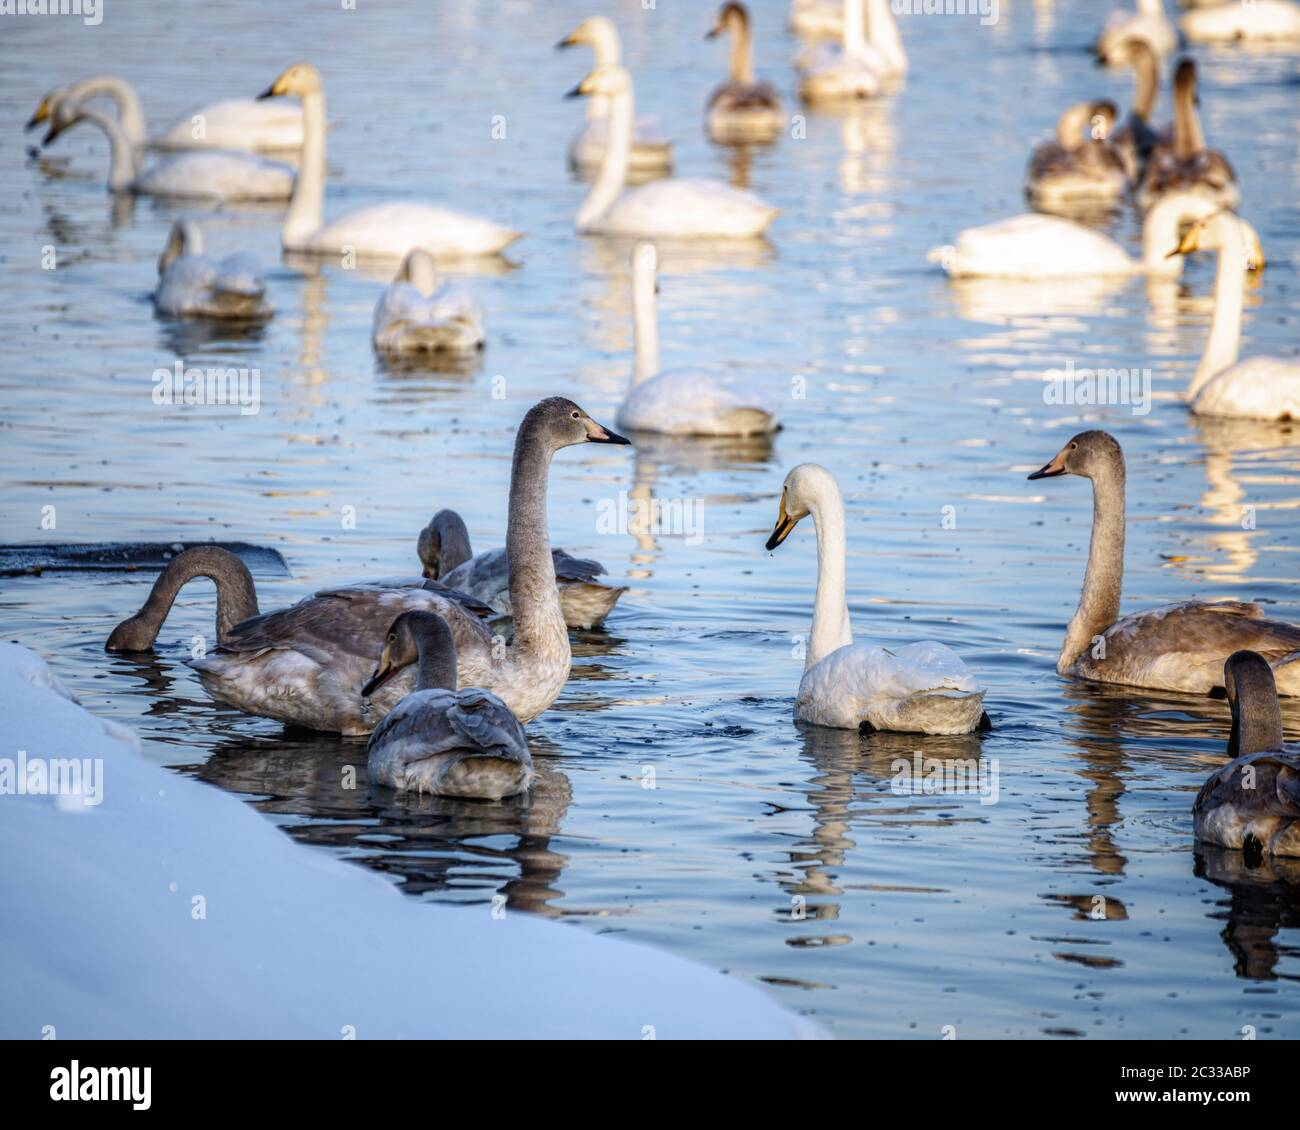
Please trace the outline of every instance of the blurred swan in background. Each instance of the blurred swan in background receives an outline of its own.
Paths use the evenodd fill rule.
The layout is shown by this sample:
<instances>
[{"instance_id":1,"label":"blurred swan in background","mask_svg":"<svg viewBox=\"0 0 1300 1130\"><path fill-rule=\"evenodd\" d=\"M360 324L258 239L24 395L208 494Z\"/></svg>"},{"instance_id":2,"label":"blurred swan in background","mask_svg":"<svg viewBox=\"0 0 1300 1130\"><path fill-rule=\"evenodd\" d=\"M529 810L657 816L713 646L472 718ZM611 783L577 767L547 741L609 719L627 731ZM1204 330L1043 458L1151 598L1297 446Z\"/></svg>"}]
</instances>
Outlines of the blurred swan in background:
<instances>
[{"instance_id":1,"label":"blurred swan in background","mask_svg":"<svg viewBox=\"0 0 1300 1130\"><path fill-rule=\"evenodd\" d=\"M1037 145L1030 158L1026 183L1026 196L1035 207L1053 209L1079 202L1109 202L1119 199L1128 188L1128 179L1121 156L1109 139L1110 132L1118 116L1118 109L1109 99L1078 103L1068 108L1057 122L1055 140Z\"/></svg>"},{"instance_id":2,"label":"blurred swan in background","mask_svg":"<svg viewBox=\"0 0 1300 1130\"><path fill-rule=\"evenodd\" d=\"M800 70L799 97L807 103L834 102L875 96L906 73L908 62L888 0L844 0L840 44L820 44L801 53L797 61Z\"/></svg>"},{"instance_id":3,"label":"blurred swan in background","mask_svg":"<svg viewBox=\"0 0 1300 1130\"><path fill-rule=\"evenodd\" d=\"M1173 52L1178 46L1178 33L1165 14L1163 0L1137 0L1136 11L1120 10L1113 11L1107 16L1097 40L1096 51L1099 58L1108 63L1123 62L1126 45L1133 39L1143 39L1157 55L1163 57Z\"/></svg>"},{"instance_id":4,"label":"blurred swan in background","mask_svg":"<svg viewBox=\"0 0 1300 1130\"><path fill-rule=\"evenodd\" d=\"M751 22L748 10L743 4L730 0L720 8L715 24L705 38L713 39L725 33L731 36L728 79L710 94L706 109L706 127L711 138L722 143L753 142L770 142L779 134L785 122L779 94L771 83L757 81L754 72Z\"/></svg>"},{"instance_id":5,"label":"blurred swan in background","mask_svg":"<svg viewBox=\"0 0 1300 1130\"><path fill-rule=\"evenodd\" d=\"M173 225L166 245L158 263L159 281L153 297L158 312L170 315L195 315L212 318L258 318L268 316L272 310L265 297L265 282L258 262L248 253L239 253L217 260L204 254L203 239L199 226L191 220L181 219Z\"/></svg>"},{"instance_id":6,"label":"blurred swan in background","mask_svg":"<svg viewBox=\"0 0 1300 1130\"><path fill-rule=\"evenodd\" d=\"M298 180L282 224L281 239L284 250L337 256L349 251L360 256L404 257L412 248L421 247L436 256L467 257L496 254L520 237L519 233L487 220L449 209L416 202L391 202L355 209L326 224L323 219L323 199L326 171L325 98L319 72L312 64L302 63L287 68L259 98L295 95L301 99L305 134Z\"/></svg>"},{"instance_id":7,"label":"blurred swan in background","mask_svg":"<svg viewBox=\"0 0 1300 1130\"><path fill-rule=\"evenodd\" d=\"M1111 137L1124 165L1126 174L1131 183L1136 184L1140 179L1152 151L1159 144L1172 144L1172 126L1158 132L1152 121L1159 92L1159 69L1157 57L1146 41L1141 39L1131 39L1120 55L1134 70L1135 88L1132 106L1122 125Z\"/></svg>"},{"instance_id":8,"label":"blurred swan in background","mask_svg":"<svg viewBox=\"0 0 1300 1130\"><path fill-rule=\"evenodd\" d=\"M485 339L481 308L467 288L450 280L438 285L433 257L421 247L408 252L395 278L377 302L373 315L372 344L381 353L471 353L483 348Z\"/></svg>"},{"instance_id":9,"label":"blurred swan in background","mask_svg":"<svg viewBox=\"0 0 1300 1130\"><path fill-rule=\"evenodd\" d=\"M1180 23L1184 33L1191 42L1223 43L1240 42L1279 42L1300 48L1300 6L1290 0L1239 0L1209 7L1198 7L1183 14Z\"/></svg>"},{"instance_id":10,"label":"blurred swan in background","mask_svg":"<svg viewBox=\"0 0 1300 1130\"><path fill-rule=\"evenodd\" d=\"M603 96L592 96L587 105L586 121L571 141L568 152L571 167L586 172L598 169L603 159L609 136L609 101ZM643 116L635 119L627 169L631 175L655 175L670 172L673 161L672 144L653 117ZM593 48L596 68L621 64L621 48L618 34L611 21L602 16L594 16L587 19L557 44L560 49L584 43Z\"/></svg>"}]
</instances>

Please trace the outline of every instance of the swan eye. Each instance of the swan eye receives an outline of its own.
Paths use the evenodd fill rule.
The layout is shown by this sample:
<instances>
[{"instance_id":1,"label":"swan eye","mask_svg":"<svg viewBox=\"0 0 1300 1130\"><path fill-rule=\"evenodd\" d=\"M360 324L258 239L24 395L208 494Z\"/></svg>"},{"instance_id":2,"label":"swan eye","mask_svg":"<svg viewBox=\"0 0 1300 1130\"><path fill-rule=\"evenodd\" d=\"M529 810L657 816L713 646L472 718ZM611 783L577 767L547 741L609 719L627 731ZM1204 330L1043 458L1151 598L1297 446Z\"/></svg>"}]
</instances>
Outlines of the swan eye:
<instances>
[{"instance_id":1,"label":"swan eye","mask_svg":"<svg viewBox=\"0 0 1300 1130\"><path fill-rule=\"evenodd\" d=\"M577 411L575 411L571 414L573 419L579 419L581 414Z\"/></svg>"},{"instance_id":2,"label":"swan eye","mask_svg":"<svg viewBox=\"0 0 1300 1130\"><path fill-rule=\"evenodd\" d=\"M395 635L390 633L387 641L389 644L393 644L396 642Z\"/></svg>"},{"instance_id":3,"label":"swan eye","mask_svg":"<svg viewBox=\"0 0 1300 1130\"><path fill-rule=\"evenodd\" d=\"M1077 443L1072 442L1070 445L1070 449L1072 450L1077 449Z\"/></svg>"}]
</instances>

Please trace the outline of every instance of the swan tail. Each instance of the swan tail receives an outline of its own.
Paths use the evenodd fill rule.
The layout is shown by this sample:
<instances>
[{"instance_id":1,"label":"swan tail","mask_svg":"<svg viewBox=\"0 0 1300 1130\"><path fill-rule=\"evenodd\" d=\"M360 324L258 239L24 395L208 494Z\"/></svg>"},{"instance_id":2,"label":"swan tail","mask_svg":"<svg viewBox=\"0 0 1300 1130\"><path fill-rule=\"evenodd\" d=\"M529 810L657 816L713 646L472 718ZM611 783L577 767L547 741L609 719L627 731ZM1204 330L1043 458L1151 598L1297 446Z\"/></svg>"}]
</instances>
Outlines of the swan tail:
<instances>
[{"instance_id":1,"label":"swan tail","mask_svg":"<svg viewBox=\"0 0 1300 1130\"><path fill-rule=\"evenodd\" d=\"M575 582L561 585L560 600L566 625L571 628L589 629L601 624L612 610L619 599L628 589L623 586L612 586L591 582Z\"/></svg>"}]
</instances>

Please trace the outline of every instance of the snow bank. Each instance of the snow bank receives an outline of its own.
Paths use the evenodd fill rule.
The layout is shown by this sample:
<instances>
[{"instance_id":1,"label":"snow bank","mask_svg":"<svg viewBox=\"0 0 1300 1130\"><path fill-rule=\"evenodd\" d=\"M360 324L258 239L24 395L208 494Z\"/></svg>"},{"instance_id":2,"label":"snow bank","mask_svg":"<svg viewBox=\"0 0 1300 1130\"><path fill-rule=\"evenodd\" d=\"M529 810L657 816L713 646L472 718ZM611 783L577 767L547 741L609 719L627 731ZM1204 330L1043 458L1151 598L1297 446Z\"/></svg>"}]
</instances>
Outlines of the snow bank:
<instances>
[{"instance_id":1,"label":"snow bank","mask_svg":"<svg viewBox=\"0 0 1300 1130\"><path fill-rule=\"evenodd\" d=\"M76 704L38 656L14 644L0 644L0 710L5 721L4 748L0 748L0 789L11 787L20 750L30 775L57 758L92 758L81 796L0 795L0 1038L38 1038L51 1025L59 1038L206 1037L524 1037L671 1038L815 1037L821 1030L775 1004L759 990L660 951L524 915L427 905L402 895L380 876L293 842L237 797L150 765L138 755L139 741L122 727L96 718ZM102 759L102 796L92 805L93 759Z\"/></svg>"}]
</instances>

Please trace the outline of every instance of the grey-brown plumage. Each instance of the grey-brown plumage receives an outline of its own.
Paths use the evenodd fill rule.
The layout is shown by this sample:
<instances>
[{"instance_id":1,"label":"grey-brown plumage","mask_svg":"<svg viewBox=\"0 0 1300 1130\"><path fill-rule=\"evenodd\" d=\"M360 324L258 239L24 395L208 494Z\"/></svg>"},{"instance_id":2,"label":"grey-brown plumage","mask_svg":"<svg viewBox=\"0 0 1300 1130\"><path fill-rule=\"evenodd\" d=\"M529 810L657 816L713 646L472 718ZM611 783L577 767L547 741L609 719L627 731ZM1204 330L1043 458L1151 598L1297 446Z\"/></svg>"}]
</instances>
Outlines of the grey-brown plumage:
<instances>
[{"instance_id":1,"label":"grey-brown plumage","mask_svg":"<svg viewBox=\"0 0 1300 1130\"><path fill-rule=\"evenodd\" d=\"M1174 127L1172 143L1156 145L1150 152L1144 174L1137 190L1137 201L1144 210L1150 208L1162 197L1174 191L1187 190L1198 192L1223 207L1234 208L1241 199L1235 170L1222 152L1207 147L1196 108L1198 102L1196 65L1192 59L1183 59L1177 64L1174 80Z\"/></svg>"},{"instance_id":2,"label":"grey-brown plumage","mask_svg":"<svg viewBox=\"0 0 1300 1130\"><path fill-rule=\"evenodd\" d=\"M1130 181L1136 185L1140 180L1152 151L1163 142L1167 144L1172 142L1172 125L1161 132L1154 125L1154 115L1159 89L1158 59L1149 44L1141 38L1133 38L1125 45L1123 57L1133 68L1136 82L1133 104L1123 123L1111 137Z\"/></svg>"},{"instance_id":3,"label":"grey-brown plumage","mask_svg":"<svg viewBox=\"0 0 1300 1130\"><path fill-rule=\"evenodd\" d=\"M759 143L771 142L785 125L779 93L774 85L756 78L754 73L750 14L744 4L730 0L721 6L715 24L705 37L711 39L726 33L732 36L728 78L712 92L706 105L706 127L713 140L725 144L750 142Z\"/></svg>"},{"instance_id":4,"label":"grey-brown plumage","mask_svg":"<svg viewBox=\"0 0 1300 1130\"><path fill-rule=\"evenodd\" d=\"M1212 774L1200 790L1192 808L1197 839L1256 855L1300 856L1300 753L1284 749L1280 707L1272 670L1264 657L1245 649L1228 657L1223 674L1234 721L1227 753L1235 760Z\"/></svg>"},{"instance_id":5,"label":"grey-brown plumage","mask_svg":"<svg viewBox=\"0 0 1300 1130\"><path fill-rule=\"evenodd\" d=\"M1208 695L1223 684L1223 664L1228 656L1243 647L1259 653L1272 665L1281 693L1300 696L1300 627L1264 617L1259 605L1238 601L1177 603L1121 617L1119 613L1123 575L1126 470L1120 445L1109 433L1094 430L1076 434L1047 465L1028 477L1033 480L1072 473L1092 480L1095 510L1088 559L1079 605L1069 625L1057 666L1058 672L1097 681Z\"/></svg>"},{"instance_id":6,"label":"grey-brown plumage","mask_svg":"<svg viewBox=\"0 0 1300 1130\"><path fill-rule=\"evenodd\" d=\"M1121 156L1110 139L1110 134L1118 115L1118 109L1113 102L1104 99L1080 103L1068 108L1058 120L1055 139L1037 145L1031 155L1026 178L1026 192L1032 203L1047 206L1073 201L1114 200L1121 196L1127 187L1128 177Z\"/></svg>"},{"instance_id":7,"label":"grey-brown plumage","mask_svg":"<svg viewBox=\"0 0 1300 1130\"><path fill-rule=\"evenodd\" d=\"M498 697L478 687L456 690L457 666L454 633L443 618L433 613L413 612L401 615L390 625L376 669L361 693L371 695L400 671L413 665L416 669L415 689L398 703L373 730L368 745L368 772L371 782L402 790L446 796L498 799L528 791L534 777L527 739L519 722Z\"/></svg>"}]
</instances>

